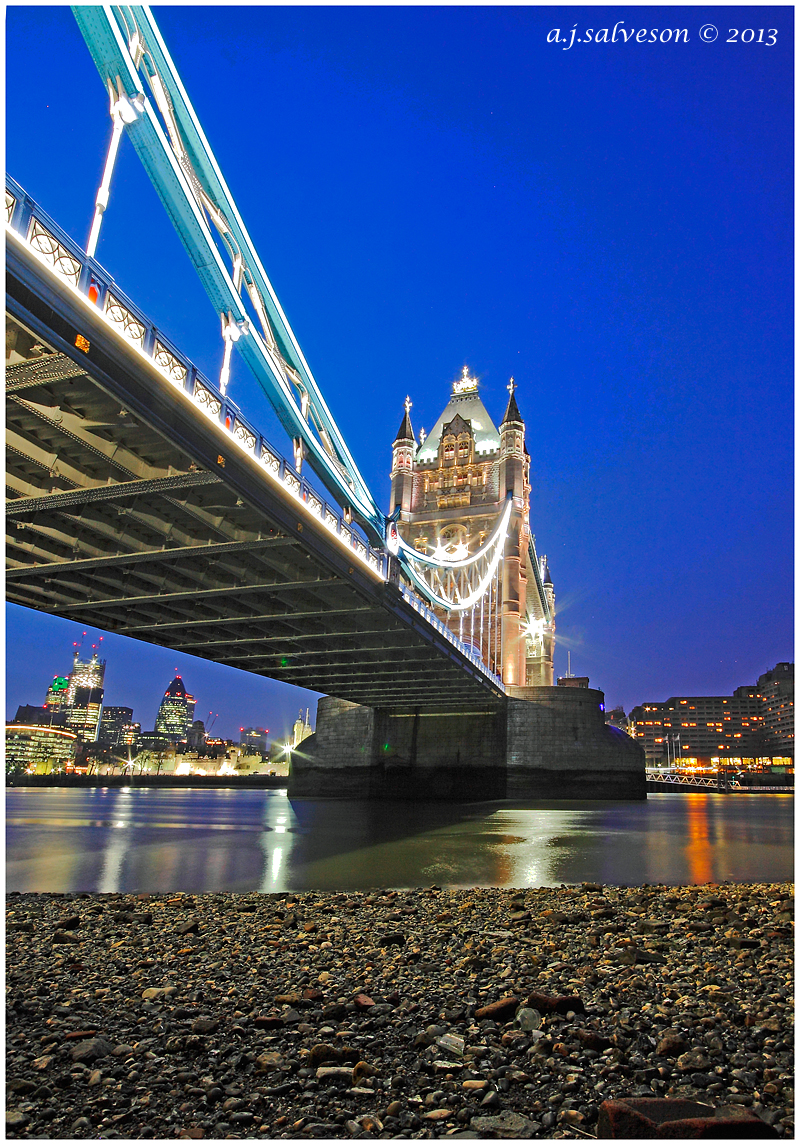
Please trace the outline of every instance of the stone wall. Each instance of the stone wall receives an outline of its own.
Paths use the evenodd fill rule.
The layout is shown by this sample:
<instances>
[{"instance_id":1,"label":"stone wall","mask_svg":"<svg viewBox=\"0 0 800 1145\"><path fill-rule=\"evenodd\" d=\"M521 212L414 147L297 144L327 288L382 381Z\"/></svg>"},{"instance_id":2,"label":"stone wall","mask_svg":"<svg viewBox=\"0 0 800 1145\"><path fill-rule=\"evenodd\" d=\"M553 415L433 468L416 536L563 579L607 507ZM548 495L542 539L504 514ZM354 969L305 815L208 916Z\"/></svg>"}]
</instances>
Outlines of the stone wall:
<instances>
[{"instance_id":1,"label":"stone wall","mask_svg":"<svg viewBox=\"0 0 800 1145\"><path fill-rule=\"evenodd\" d=\"M500 712L472 712L438 715L415 712L400 714L367 708L326 696L317 703L316 732L292 752L289 785L290 796L418 800L503 798L505 787L502 763L505 753L505 718Z\"/></svg>"},{"instance_id":2,"label":"stone wall","mask_svg":"<svg viewBox=\"0 0 800 1145\"><path fill-rule=\"evenodd\" d=\"M327 697L319 700L315 733L293 751L288 791L292 797L365 798L411 800L578 799L646 799L645 758L641 747L623 733L605 724L602 710L603 692L586 688L530 687L511 689L504 709L431 715L417 712L399 713L375 710Z\"/></svg>"},{"instance_id":3,"label":"stone wall","mask_svg":"<svg viewBox=\"0 0 800 1145\"><path fill-rule=\"evenodd\" d=\"M381 712L376 715L376 728L379 732L376 757L377 768L380 774L379 787L384 798L431 800L435 799L464 800L504 798L505 786L502 764L505 754L505 720L501 712L488 711L433 715L425 713L400 714Z\"/></svg>"},{"instance_id":4,"label":"stone wall","mask_svg":"<svg viewBox=\"0 0 800 1145\"><path fill-rule=\"evenodd\" d=\"M370 798L377 794L373 789L375 765L375 710L333 697L322 697L318 702L315 733L307 738L292 752L289 773L289 795L329 798Z\"/></svg>"},{"instance_id":5,"label":"stone wall","mask_svg":"<svg viewBox=\"0 0 800 1145\"><path fill-rule=\"evenodd\" d=\"M506 795L512 798L646 799L645 758L642 748L623 732L605 723L603 709L604 695L598 689L559 687L508 688L506 772Z\"/></svg>"}]
</instances>

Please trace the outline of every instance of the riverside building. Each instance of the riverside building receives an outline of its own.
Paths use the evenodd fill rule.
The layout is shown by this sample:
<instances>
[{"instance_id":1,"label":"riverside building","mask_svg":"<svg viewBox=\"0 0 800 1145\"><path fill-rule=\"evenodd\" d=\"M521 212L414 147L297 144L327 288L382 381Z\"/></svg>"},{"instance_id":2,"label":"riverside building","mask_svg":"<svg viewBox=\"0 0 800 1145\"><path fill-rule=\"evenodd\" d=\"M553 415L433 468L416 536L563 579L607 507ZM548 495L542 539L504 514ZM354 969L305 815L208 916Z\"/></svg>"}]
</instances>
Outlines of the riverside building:
<instances>
[{"instance_id":1,"label":"riverside building","mask_svg":"<svg viewBox=\"0 0 800 1145\"><path fill-rule=\"evenodd\" d=\"M74 764L77 735L66 728L53 726L29 725L14 722L6 725L5 743L6 771L55 771Z\"/></svg>"},{"instance_id":2,"label":"riverside building","mask_svg":"<svg viewBox=\"0 0 800 1145\"><path fill-rule=\"evenodd\" d=\"M793 664L782 663L760 677L756 684L740 686L729 696L676 696L662 702L649 702L634 708L629 716L635 737L644 747L648 764L665 765L676 760L691 764L717 764L722 761L740 765L745 761L769 760L776 764L787 765L793 763Z\"/></svg>"},{"instance_id":3,"label":"riverside building","mask_svg":"<svg viewBox=\"0 0 800 1145\"><path fill-rule=\"evenodd\" d=\"M794 663L780 662L771 670L759 677L756 685L758 697L762 704L763 723L766 740L784 753L793 757L794 735L793 703L794 695Z\"/></svg>"}]
</instances>

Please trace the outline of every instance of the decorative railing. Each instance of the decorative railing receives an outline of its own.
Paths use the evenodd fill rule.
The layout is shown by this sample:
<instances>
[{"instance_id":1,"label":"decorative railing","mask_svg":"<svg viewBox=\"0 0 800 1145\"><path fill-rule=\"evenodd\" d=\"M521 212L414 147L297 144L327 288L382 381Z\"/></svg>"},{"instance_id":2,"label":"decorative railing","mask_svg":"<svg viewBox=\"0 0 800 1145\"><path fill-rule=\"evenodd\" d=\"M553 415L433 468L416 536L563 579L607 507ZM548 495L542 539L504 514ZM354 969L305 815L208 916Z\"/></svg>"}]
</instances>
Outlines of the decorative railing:
<instances>
[{"instance_id":1,"label":"decorative railing","mask_svg":"<svg viewBox=\"0 0 800 1145\"><path fill-rule=\"evenodd\" d=\"M285 492L298 501L349 548L354 557L383 579L387 579L389 555L385 551L373 548L345 520L340 510L329 505L276 449L247 420L237 405L204 376L126 296L102 266L88 256L23 190L14 180L7 176L6 183L7 226L35 252L50 269L92 303L101 317L121 336L145 355L169 384L180 389L242 450L256 460L270 477L279 482Z\"/></svg>"},{"instance_id":2,"label":"decorative railing","mask_svg":"<svg viewBox=\"0 0 800 1145\"><path fill-rule=\"evenodd\" d=\"M482 671L484 675L493 680L497 686L504 689L501 677L492 672L474 649L460 640L444 621L439 618L421 599L417 594L406 585L401 585L400 590L407 603L413 608L438 632L463 654L468 660Z\"/></svg>"},{"instance_id":3,"label":"decorative railing","mask_svg":"<svg viewBox=\"0 0 800 1145\"><path fill-rule=\"evenodd\" d=\"M10 176L6 177L7 228L23 241L47 267L92 304L109 327L142 353L170 386L178 388L229 437L232 443L257 461L269 478L281 485L283 492L300 502L331 533L347 546L352 556L385 581L389 579L390 557L388 551L371 546L338 509L325 501L265 437L250 424L235 403L210 382L124 294L104 268L82 250ZM470 646L462 642L408 586L399 586L404 600L488 679L502 690L502 683Z\"/></svg>"}]
</instances>

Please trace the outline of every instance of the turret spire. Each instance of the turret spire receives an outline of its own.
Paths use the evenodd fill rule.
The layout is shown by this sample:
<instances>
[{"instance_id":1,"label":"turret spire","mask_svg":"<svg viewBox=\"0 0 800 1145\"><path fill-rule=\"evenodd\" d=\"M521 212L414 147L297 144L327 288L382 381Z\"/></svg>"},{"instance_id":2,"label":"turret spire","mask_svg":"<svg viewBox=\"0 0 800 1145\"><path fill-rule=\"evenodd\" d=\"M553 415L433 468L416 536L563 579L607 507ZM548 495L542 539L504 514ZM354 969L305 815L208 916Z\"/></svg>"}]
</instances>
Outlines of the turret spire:
<instances>
[{"instance_id":1,"label":"turret spire","mask_svg":"<svg viewBox=\"0 0 800 1145\"><path fill-rule=\"evenodd\" d=\"M410 399L410 396L407 396L404 404L405 412L404 416L394 442L395 445L401 442L409 441L416 444L415 435L410 420L410 409L413 404Z\"/></svg>"},{"instance_id":2,"label":"turret spire","mask_svg":"<svg viewBox=\"0 0 800 1145\"><path fill-rule=\"evenodd\" d=\"M505 424L514 422L524 426L524 423L518 408L514 394L517 387L513 377L511 377L507 388L509 392L509 399L505 413L500 426Z\"/></svg>"}]
</instances>

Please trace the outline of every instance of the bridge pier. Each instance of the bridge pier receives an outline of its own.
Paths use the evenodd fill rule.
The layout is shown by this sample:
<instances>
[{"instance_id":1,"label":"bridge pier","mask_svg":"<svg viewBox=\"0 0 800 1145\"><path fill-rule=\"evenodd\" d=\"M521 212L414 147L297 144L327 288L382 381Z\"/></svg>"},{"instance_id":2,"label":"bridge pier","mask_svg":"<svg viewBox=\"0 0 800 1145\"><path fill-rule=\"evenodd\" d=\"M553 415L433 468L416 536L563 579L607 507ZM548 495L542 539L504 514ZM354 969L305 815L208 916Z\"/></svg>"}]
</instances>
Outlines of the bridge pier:
<instances>
[{"instance_id":1,"label":"bridge pier","mask_svg":"<svg viewBox=\"0 0 800 1145\"><path fill-rule=\"evenodd\" d=\"M292 753L289 789L290 797L462 801L512 799L646 799L645 752L632 739L605 724L602 712L603 693L595 689L537 687L509 689L509 696L502 708L439 713L375 709L324 696L318 703L316 731Z\"/></svg>"}]
</instances>

